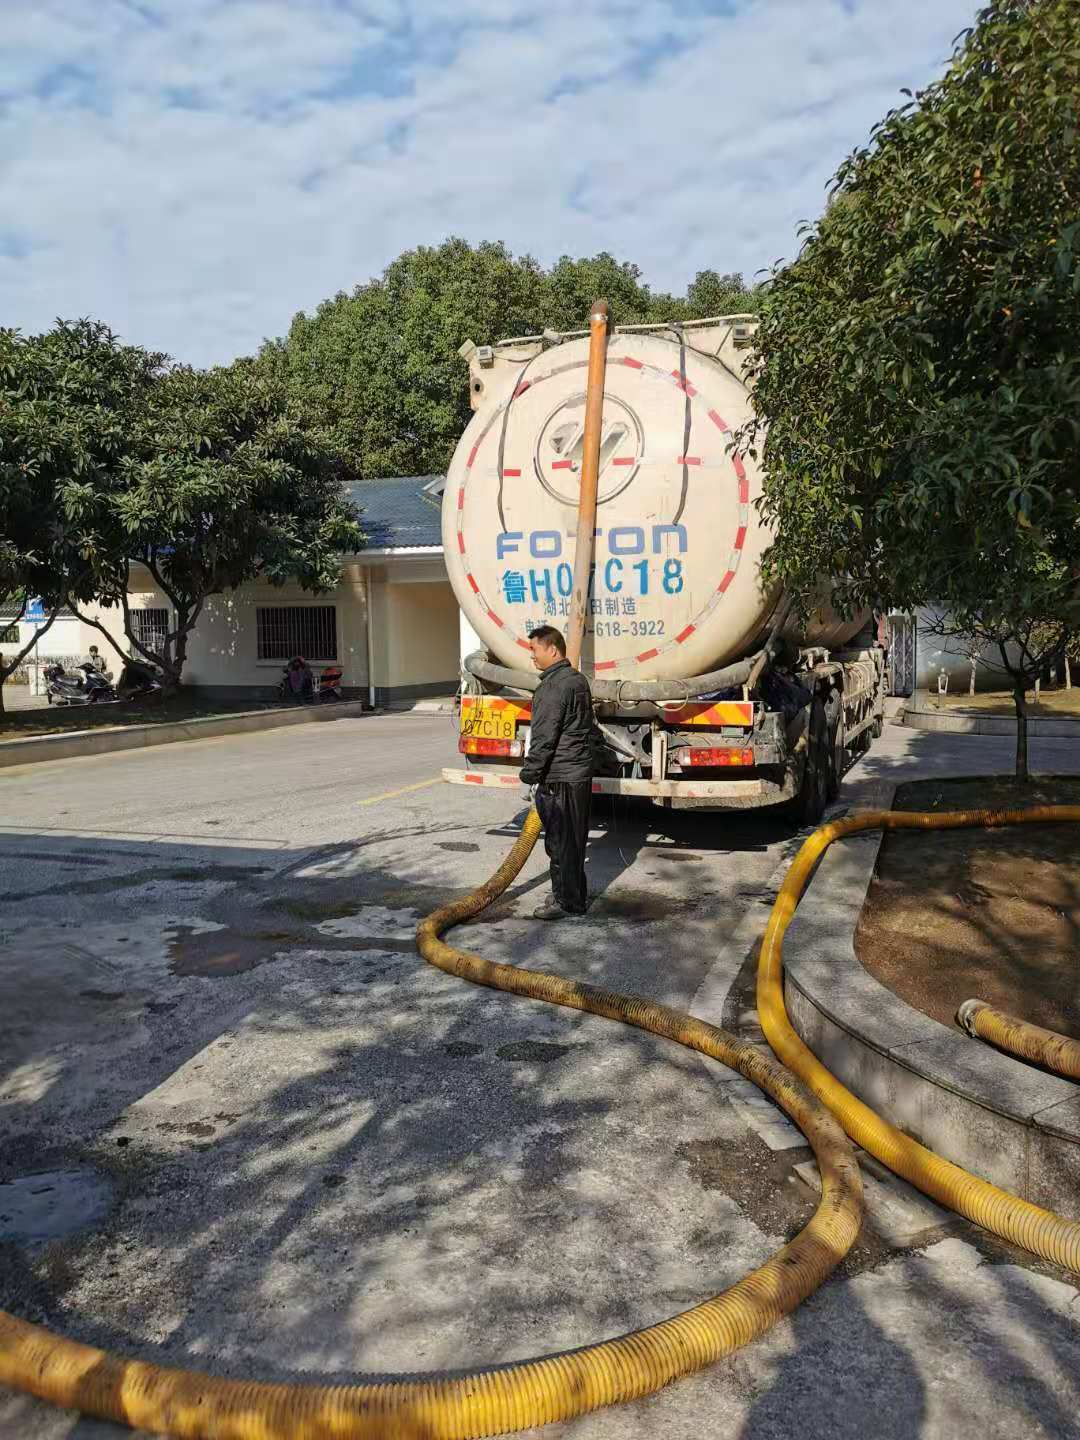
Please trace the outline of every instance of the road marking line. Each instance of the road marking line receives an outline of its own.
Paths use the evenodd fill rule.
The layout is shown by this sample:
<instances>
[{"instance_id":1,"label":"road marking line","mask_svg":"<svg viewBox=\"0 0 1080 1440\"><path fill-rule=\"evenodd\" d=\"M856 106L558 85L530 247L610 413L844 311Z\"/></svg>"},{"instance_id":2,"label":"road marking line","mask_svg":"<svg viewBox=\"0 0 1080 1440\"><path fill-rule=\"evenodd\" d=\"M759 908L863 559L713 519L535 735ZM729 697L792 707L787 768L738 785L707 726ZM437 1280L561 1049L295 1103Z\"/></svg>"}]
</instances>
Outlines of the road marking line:
<instances>
[{"instance_id":1,"label":"road marking line","mask_svg":"<svg viewBox=\"0 0 1080 1440\"><path fill-rule=\"evenodd\" d=\"M357 803L362 806L370 805L413 792L441 783L442 777L439 775L401 788L385 792L376 796L361 800Z\"/></svg>"}]
</instances>

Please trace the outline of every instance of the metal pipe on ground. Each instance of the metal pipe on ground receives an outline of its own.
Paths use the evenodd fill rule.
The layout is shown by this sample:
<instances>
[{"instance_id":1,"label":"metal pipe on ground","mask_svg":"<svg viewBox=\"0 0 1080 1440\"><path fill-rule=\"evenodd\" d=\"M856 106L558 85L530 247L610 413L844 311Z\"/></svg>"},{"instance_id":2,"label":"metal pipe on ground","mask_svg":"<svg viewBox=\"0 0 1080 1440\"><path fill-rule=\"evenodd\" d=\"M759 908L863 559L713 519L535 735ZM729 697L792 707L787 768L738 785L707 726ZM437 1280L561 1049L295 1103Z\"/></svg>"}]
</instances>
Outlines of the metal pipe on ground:
<instances>
[{"instance_id":1,"label":"metal pipe on ground","mask_svg":"<svg viewBox=\"0 0 1080 1440\"><path fill-rule=\"evenodd\" d=\"M589 594L594 550L608 332L608 306L605 300L595 300L590 313L589 344L582 456L570 615L567 637L567 659L579 669L589 610Z\"/></svg>"}]
</instances>

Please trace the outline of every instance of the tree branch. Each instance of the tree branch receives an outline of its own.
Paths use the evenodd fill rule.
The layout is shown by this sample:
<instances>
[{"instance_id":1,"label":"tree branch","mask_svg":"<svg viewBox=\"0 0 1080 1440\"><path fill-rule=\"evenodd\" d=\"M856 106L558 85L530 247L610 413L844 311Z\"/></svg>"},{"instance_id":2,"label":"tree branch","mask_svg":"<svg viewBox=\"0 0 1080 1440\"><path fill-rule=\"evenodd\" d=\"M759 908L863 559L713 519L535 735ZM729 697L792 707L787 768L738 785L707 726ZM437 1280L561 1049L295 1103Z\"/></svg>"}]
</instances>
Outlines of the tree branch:
<instances>
[{"instance_id":1,"label":"tree branch","mask_svg":"<svg viewBox=\"0 0 1080 1440\"><path fill-rule=\"evenodd\" d=\"M16 656L11 664L0 665L0 683L6 680L9 675L13 674L37 643L41 636L49 630L57 617L63 605L57 605L53 610L48 619L40 628L36 628L33 637ZM29 603L29 597L25 597L17 618L11 623L18 623L22 621Z\"/></svg>"}]
</instances>

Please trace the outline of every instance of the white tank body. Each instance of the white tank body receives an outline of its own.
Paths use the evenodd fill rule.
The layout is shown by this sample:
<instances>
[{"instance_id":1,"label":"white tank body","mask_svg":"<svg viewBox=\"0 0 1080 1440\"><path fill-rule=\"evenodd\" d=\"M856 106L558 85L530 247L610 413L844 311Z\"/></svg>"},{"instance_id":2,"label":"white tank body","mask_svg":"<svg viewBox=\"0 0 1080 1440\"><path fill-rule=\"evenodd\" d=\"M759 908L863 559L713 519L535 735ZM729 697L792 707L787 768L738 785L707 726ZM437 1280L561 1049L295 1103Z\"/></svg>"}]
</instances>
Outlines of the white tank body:
<instances>
[{"instance_id":1,"label":"white tank body","mask_svg":"<svg viewBox=\"0 0 1080 1440\"><path fill-rule=\"evenodd\" d=\"M728 452L732 433L750 417L750 397L742 372L746 324L718 322L686 329L683 345L672 331L618 331L610 337L606 374L591 611L581 662L585 673L612 680L690 678L746 655L765 632L779 596L762 590L758 566L770 538L754 507L761 481L756 464ZM470 625L499 662L526 669L528 629L545 622L566 628L572 586L588 342L583 337L544 349L533 341L476 352L470 364L474 415L453 456L444 493L442 517L444 551L452 587ZM862 626L863 618L845 624L829 611L804 638L835 647Z\"/></svg>"}]
</instances>

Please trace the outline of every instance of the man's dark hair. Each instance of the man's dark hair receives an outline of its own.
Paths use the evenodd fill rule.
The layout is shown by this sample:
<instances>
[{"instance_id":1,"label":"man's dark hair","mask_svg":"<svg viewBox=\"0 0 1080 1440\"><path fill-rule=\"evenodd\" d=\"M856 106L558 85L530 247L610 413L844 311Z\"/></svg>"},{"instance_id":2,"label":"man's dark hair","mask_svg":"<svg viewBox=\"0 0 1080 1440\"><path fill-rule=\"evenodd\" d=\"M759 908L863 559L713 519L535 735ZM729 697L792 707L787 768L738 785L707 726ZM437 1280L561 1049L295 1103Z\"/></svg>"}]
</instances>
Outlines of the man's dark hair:
<instances>
[{"instance_id":1,"label":"man's dark hair","mask_svg":"<svg viewBox=\"0 0 1080 1440\"><path fill-rule=\"evenodd\" d=\"M566 657L566 642L562 632L550 625L542 625L528 632L528 639L533 640L538 640L555 648L561 656Z\"/></svg>"}]
</instances>

